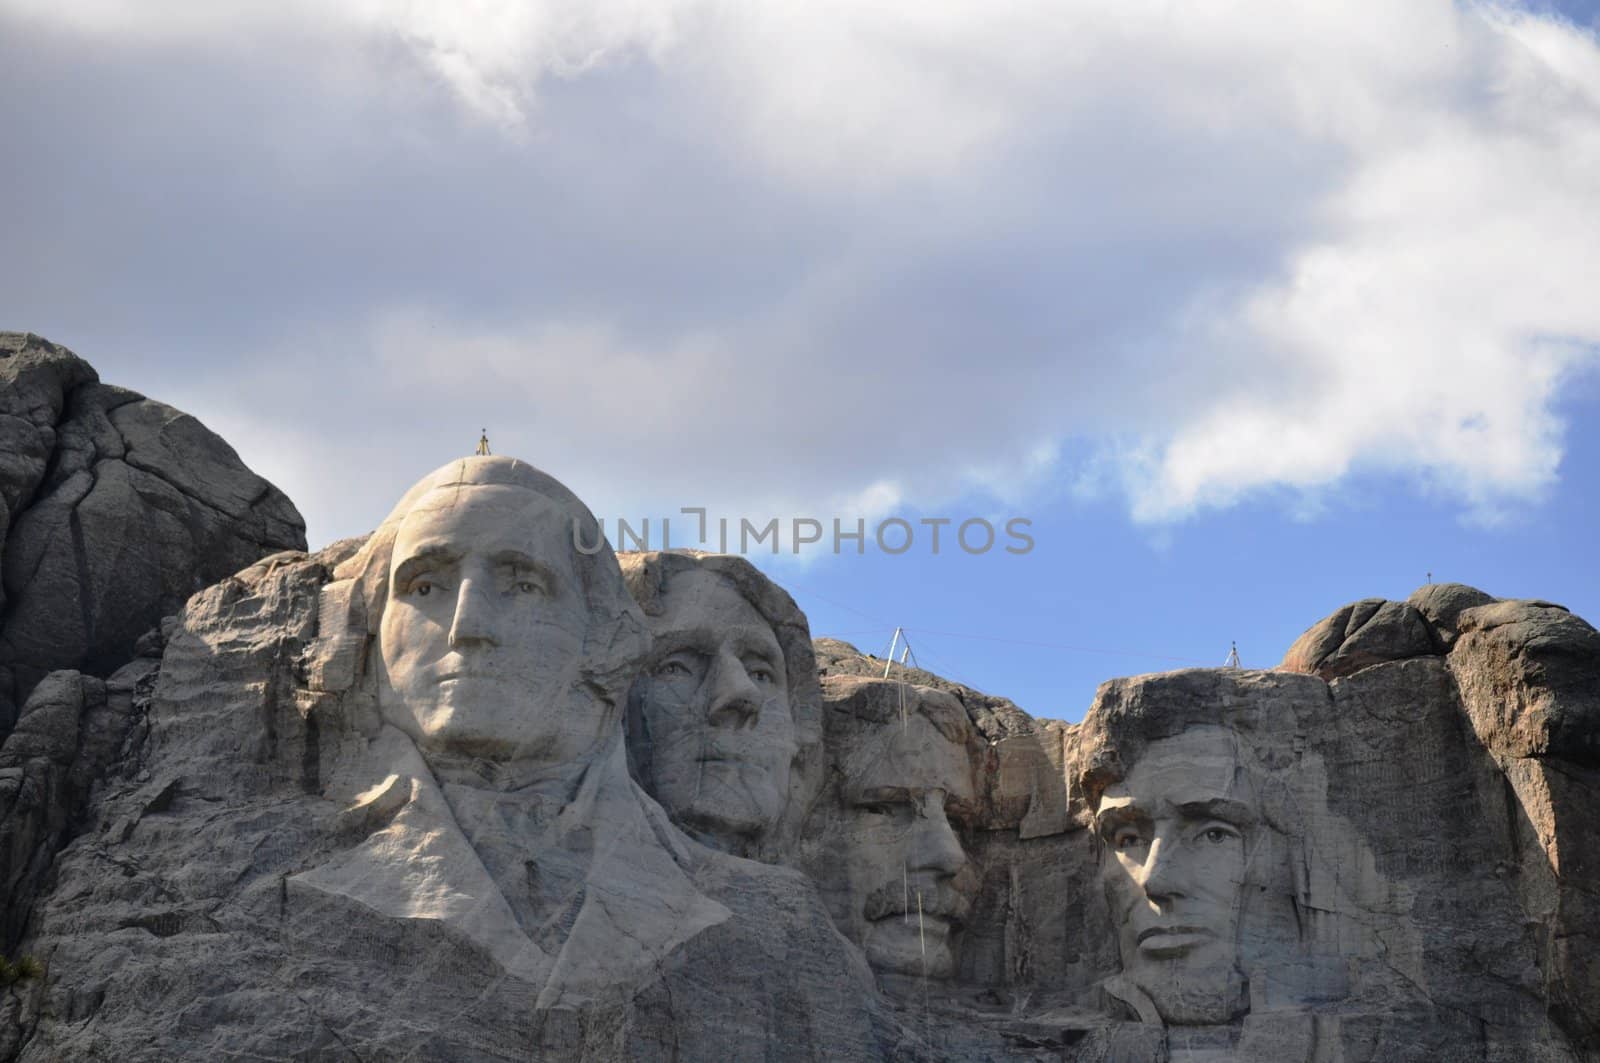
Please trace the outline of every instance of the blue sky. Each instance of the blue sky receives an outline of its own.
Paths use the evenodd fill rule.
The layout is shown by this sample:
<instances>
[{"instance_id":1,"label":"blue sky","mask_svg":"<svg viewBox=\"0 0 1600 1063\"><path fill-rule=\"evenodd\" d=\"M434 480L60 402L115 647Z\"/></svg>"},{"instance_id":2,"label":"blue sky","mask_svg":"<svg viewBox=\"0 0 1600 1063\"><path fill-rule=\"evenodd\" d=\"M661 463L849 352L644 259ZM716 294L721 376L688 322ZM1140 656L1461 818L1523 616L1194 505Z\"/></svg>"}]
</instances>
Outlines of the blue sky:
<instances>
[{"instance_id":1,"label":"blue sky","mask_svg":"<svg viewBox=\"0 0 1600 1063\"><path fill-rule=\"evenodd\" d=\"M1234 639L1247 665L1270 665L1306 625L1354 597L1405 595L1432 573L1506 595L1547 597L1600 617L1588 547L1599 391L1600 12L1596 5L1296 0L1280 4L840 2L722 4L704 0L482 0L465 4L0 0L0 135L7 146L0 326L33 330L78 350L104 377L196 413L297 501L315 545L372 527L410 481L474 444L478 433L562 477L604 518L671 515L685 505L748 518L1030 518L1032 553L759 558L805 605L815 628L879 650L902 624L923 663L1049 716L1078 719L1100 679L1186 663L1219 663Z\"/></svg>"}]
</instances>

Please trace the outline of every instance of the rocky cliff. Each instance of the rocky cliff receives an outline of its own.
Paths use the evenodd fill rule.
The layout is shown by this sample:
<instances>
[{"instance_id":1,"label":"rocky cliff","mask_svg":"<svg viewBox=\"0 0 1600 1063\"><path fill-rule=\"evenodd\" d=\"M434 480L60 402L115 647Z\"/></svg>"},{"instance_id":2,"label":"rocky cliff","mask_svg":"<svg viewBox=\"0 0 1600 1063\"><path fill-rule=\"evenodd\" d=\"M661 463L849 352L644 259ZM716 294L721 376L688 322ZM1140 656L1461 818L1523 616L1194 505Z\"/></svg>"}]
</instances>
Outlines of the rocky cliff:
<instances>
[{"instance_id":1,"label":"rocky cliff","mask_svg":"<svg viewBox=\"0 0 1600 1063\"><path fill-rule=\"evenodd\" d=\"M104 678L136 656L137 643L195 592L277 550L306 547L303 519L284 495L243 465L229 445L189 415L129 390L100 382L94 368L68 350L32 334L0 332L0 649L0 734L9 730L19 707L46 673L67 668Z\"/></svg>"},{"instance_id":2,"label":"rocky cliff","mask_svg":"<svg viewBox=\"0 0 1600 1063\"><path fill-rule=\"evenodd\" d=\"M229 446L192 417L130 391L100 383L94 369L69 351L31 334L0 333L0 733L7 736L0 750L0 888L6 892L0 942L12 954L39 893L54 881L56 853L82 828L91 792L123 769L145 726L145 710L162 650L161 622L172 621L190 595L270 552L304 544L304 523L287 498L244 466ZM19 997L4 1005L13 1014Z\"/></svg>"},{"instance_id":3,"label":"rocky cliff","mask_svg":"<svg viewBox=\"0 0 1600 1063\"><path fill-rule=\"evenodd\" d=\"M268 555L201 587L157 636L64 671L16 658L15 675L40 674L0 752L9 950L41 959L44 970L0 989L0 1059L655 1060L678 1059L1533 1061L1600 1060L1600 864L1600 633L1559 606L1451 585L1426 586L1406 601L1360 600L1310 627L1275 670L1195 669L1107 681L1079 725L1034 719L1008 700L817 639L790 597L741 559L577 551L594 519L571 491L521 461L474 457L425 476L369 539ZM94 419L66 360L28 339L29 362L52 426ZM44 460L14 508L28 514L65 491L75 457ZM82 581L44 611L81 624ZM130 463L130 447L95 441L95 467ZM117 570L99 551L100 536L83 538L85 571ZM229 535L264 550L266 515ZM104 624L130 599L88 595Z\"/></svg>"}]
</instances>

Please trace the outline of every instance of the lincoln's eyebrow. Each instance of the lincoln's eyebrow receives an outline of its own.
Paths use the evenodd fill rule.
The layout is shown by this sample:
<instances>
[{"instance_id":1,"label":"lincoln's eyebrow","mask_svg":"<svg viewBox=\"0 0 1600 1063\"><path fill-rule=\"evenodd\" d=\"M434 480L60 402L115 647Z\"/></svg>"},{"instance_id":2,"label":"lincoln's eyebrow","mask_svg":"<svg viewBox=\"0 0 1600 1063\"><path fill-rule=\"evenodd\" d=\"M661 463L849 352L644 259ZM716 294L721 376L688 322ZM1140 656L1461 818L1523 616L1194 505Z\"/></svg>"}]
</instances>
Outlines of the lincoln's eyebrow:
<instances>
[{"instance_id":1,"label":"lincoln's eyebrow","mask_svg":"<svg viewBox=\"0 0 1600 1063\"><path fill-rule=\"evenodd\" d=\"M1240 826L1250 825L1256 818L1251 808L1246 804L1234 799L1221 797L1178 802L1175 806L1179 814L1185 818L1194 819L1213 819Z\"/></svg>"},{"instance_id":2,"label":"lincoln's eyebrow","mask_svg":"<svg viewBox=\"0 0 1600 1063\"><path fill-rule=\"evenodd\" d=\"M1100 830L1111 830L1126 824L1146 822L1150 817L1143 809L1132 803L1105 806L1096 814L1095 823Z\"/></svg>"}]
</instances>

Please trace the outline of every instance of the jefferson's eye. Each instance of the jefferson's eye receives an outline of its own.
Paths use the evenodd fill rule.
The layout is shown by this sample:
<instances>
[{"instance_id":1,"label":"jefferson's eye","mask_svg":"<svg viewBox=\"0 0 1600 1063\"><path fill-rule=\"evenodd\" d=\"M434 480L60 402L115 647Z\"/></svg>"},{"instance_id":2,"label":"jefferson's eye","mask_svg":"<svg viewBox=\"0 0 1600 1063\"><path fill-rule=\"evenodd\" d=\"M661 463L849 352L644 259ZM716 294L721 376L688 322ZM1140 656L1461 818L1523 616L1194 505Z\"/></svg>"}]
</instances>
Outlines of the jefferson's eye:
<instances>
[{"instance_id":1,"label":"jefferson's eye","mask_svg":"<svg viewBox=\"0 0 1600 1063\"><path fill-rule=\"evenodd\" d=\"M687 676L691 675L689 668L681 662L676 660L669 660L663 662L656 667L655 672L656 676Z\"/></svg>"}]
</instances>

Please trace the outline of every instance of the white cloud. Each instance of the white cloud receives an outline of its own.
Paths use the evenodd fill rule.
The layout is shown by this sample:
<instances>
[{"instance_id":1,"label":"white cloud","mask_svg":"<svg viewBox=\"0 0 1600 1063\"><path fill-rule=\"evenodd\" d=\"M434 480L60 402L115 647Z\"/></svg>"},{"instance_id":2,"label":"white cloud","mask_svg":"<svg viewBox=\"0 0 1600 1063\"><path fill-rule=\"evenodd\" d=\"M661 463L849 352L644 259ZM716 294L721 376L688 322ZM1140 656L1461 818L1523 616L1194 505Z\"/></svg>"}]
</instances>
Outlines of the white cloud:
<instances>
[{"instance_id":1,"label":"white cloud","mask_svg":"<svg viewBox=\"0 0 1600 1063\"><path fill-rule=\"evenodd\" d=\"M406 94L431 85L509 145L418 135L380 160L402 168L434 153L414 187L466 173L451 194L402 200L384 216L420 232L415 276L297 314L324 327L267 347L300 352L308 373L340 358L368 396L367 460L417 463L480 420L609 507L711 503L761 512L937 505L974 489L1010 504L1050 481L1123 494L1135 519L1161 523L1284 487L1315 498L1358 471L1410 476L1483 520L1539 497L1555 482L1562 452L1561 387L1599 361L1600 46L1591 32L1504 6L1381 0L1255 4L847 2L721 4L710 0L292 4L0 2L0 13L130 49L239 46L312 34L369 76L366 93L401 93L386 62L406 56ZM275 156L350 165L334 133L357 121L404 119L408 104L378 115L285 94L307 132L286 125L270 139ZM286 50L265 47L261 63L293 63ZM261 341L238 340L236 354L260 357ZM287 389L259 371L253 387Z\"/></svg>"}]
</instances>

